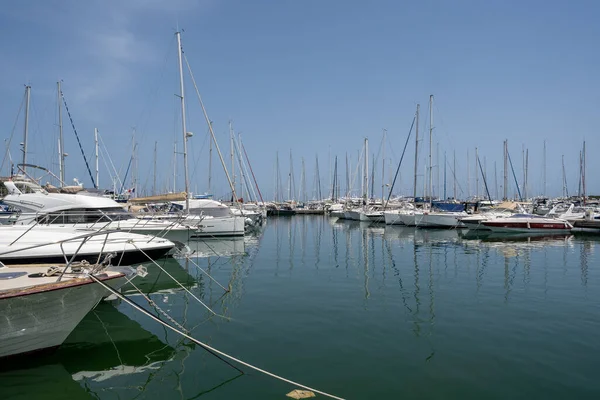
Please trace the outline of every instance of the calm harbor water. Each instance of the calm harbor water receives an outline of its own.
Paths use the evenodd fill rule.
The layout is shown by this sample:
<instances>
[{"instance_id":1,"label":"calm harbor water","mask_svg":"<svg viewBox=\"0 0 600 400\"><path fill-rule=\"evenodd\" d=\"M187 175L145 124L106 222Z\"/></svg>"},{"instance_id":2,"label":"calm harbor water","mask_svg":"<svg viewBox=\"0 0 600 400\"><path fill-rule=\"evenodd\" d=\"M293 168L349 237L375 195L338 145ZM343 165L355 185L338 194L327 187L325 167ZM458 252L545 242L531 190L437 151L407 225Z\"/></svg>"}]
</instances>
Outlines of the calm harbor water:
<instances>
[{"instance_id":1,"label":"calm harbor water","mask_svg":"<svg viewBox=\"0 0 600 400\"><path fill-rule=\"evenodd\" d=\"M318 389L349 399L529 399L600 398L600 339L600 279L598 254L600 239L592 237L493 237L455 231L420 230L405 227L373 226L315 216L271 218L260 234L242 239L194 243L198 265L210 271L217 281L232 288L228 295L187 260L163 259L158 263L185 287L228 319L213 316L157 267L150 264L148 277L135 279L134 285L198 339L253 364ZM60 349L52 354L0 361L0 399L229 399L238 398L283 399L294 387L247 369L243 375L204 350L138 313L122 301L104 302L85 318ZM153 309L131 285L123 290L142 306Z\"/></svg>"}]
</instances>

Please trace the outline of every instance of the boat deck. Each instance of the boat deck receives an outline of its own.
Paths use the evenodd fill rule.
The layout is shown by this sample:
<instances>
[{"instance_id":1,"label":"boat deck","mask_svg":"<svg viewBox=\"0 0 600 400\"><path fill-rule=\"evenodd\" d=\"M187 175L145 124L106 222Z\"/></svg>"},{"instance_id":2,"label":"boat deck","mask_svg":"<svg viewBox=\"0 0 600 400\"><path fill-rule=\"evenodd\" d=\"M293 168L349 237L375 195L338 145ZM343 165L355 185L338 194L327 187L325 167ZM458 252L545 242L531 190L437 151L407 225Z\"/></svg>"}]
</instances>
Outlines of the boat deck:
<instances>
[{"instance_id":1,"label":"boat deck","mask_svg":"<svg viewBox=\"0 0 600 400\"><path fill-rule=\"evenodd\" d=\"M93 282L91 279L79 273L76 274L71 272L64 274L60 282L56 281L61 274L45 276L50 267L58 267L61 272L65 265L53 264L27 264L25 265L6 265L0 269L0 299L59 289L72 286L77 286ZM101 280L118 278L126 275L121 272L110 271L105 271L96 276Z\"/></svg>"}]
</instances>

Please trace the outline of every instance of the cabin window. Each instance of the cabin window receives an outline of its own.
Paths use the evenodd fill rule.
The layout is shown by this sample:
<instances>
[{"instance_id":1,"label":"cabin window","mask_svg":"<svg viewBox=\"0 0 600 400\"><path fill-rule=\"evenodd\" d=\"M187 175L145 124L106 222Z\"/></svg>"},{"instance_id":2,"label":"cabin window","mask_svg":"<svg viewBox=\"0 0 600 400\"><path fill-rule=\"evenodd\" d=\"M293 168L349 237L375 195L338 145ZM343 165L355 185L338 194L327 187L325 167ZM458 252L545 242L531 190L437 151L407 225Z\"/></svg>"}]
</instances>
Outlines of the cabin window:
<instances>
[{"instance_id":1,"label":"cabin window","mask_svg":"<svg viewBox=\"0 0 600 400\"><path fill-rule=\"evenodd\" d=\"M53 212L38 217L37 222L45 224L80 224L78 223L92 224L99 223L99 224L129 219L134 217L119 206L114 208L101 209L75 209Z\"/></svg>"}]
</instances>

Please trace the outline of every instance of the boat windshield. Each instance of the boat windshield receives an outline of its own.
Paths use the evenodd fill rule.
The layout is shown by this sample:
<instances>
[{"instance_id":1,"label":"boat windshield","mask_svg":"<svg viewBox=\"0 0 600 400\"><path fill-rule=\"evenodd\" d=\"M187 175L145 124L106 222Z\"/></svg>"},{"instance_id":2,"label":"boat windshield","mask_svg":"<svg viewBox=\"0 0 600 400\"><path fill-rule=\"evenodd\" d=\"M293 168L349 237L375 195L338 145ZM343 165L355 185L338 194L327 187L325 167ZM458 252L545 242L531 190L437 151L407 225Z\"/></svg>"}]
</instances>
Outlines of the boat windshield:
<instances>
[{"instance_id":1,"label":"boat windshield","mask_svg":"<svg viewBox=\"0 0 600 400\"><path fill-rule=\"evenodd\" d=\"M115 221L120 221L135 218L132 214L120 207L109 207L111 208L95 209L74 209L52 212L37 217L36 219L38 223L47 224L60 224L89 223L105 223Z\"/></svg>"}]
</instances>

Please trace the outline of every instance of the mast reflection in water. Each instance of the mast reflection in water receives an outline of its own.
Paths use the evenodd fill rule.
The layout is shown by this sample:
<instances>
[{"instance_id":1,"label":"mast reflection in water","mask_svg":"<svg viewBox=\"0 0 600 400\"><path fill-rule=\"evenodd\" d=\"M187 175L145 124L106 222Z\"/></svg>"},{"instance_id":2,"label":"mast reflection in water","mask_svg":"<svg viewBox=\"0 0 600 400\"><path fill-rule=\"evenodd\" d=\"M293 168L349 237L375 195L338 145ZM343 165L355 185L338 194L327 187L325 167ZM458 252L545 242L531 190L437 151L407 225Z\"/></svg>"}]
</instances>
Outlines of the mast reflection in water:
<instances>
[{"instance_id":1,"label":"mast reflection in water","mask_svg":"<svg viewBox=\"0 0 600 400\"><path fill-rule=\"evenodd\" d=\"M249 362L346 398L594 398L600 389L595 373L599 367L600 345L593 333L600 331L598 304L600 281L596 248L600 240L594 237L562 236L503 236L452 230L424 230L399 226L371 225L354 221L339 221L320 216L307 215L269 219L262 233L232 242L208 242L190 258L159 260L159 264L186 288L224 318L213 316L156 266L148 266L149 274L122 290L150 310L139 289L195 337ZM44 375L74 394L104 399L121 398L280 398L294 388L251 374L242 375L216 358L132 310L128 305L103 305L74 332L73 341L51 356L26 361L0 374L3 393L16 388L17 376L39 380ZM231 291L227 294L193 264L199 265ZM96 338L108 331L112 340ZM50 392L59 390L49 384Z\"/></svg>"}]
</instances>

